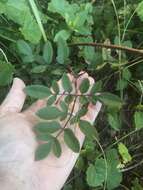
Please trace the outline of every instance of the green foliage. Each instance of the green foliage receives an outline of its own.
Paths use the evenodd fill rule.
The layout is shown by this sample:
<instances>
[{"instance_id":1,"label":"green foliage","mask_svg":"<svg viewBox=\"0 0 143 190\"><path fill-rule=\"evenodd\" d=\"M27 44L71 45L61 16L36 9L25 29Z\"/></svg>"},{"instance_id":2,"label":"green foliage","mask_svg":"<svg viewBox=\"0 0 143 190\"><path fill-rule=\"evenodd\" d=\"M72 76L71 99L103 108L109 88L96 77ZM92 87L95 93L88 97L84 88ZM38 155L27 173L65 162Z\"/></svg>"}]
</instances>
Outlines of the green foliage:
<instances>
[{"instance_id":1,"label":"green foliage","mask_svg":"<svg viewBox=\"0 0 143 190\"><path fill-rule=\"evenodd\" d=\"M20 29L21 34L25 37L26 40L28 40L33 43L36 44L40 41L41 37L41 33L37 24L33 16L30 11L30 9L26 0L20 0L22 1L16 0L9 0L5 2L1 2L0 7L0 13L3 13L6 17L14 22L20 26L19 31Z\"/></svg>"},{"instance_id":2,"label":"green foliage","mask_svg":"<svg viewBox=\"0 0 143 190\"><path fill-rule=\"evenodd\" d=\"M35 127L35 130L40 133L53 133L61 129L61 127L59 123L55 121L50 121L52 122L42 122L38 123Z\"/></svg>"},{"instance_id":3,"label":"green foliage","mask_svg":"<svg viewBox=\"0 0 143 190\"><path fill-rule=\"evenodd\" d=\"M0 86L4 86L10 83L11 82L14 70L14 66L12 64L1 61L0 62Z\"/></svg>"},{"instance_id":4,"label":"green foliage","mask_svg":"<svg viewBox=\"0 0 143 190\"><path fill-rule=\"evenodd\" d=\"M42 119L51 120L56 119L61 116L61 112L57 107L53 106L48 106L46 107L41 109L37 112L37 116L38 116Z\"/></svg>"},{"instance_id":5,"label":"green foliage","mask_svg":"<svg viewBox=\"0 0 143 190\"><path fill-rule=\"evenodd\" d=\"M64 189L84 190L102 189L122 189L123 186L133 190L142 189L142 170L135 165L142 163L142 126L143 121L142 117L143 109L142 103L143 85L143 66L142 55L128 51L120 51L114 48L105 48L81 45L82 46L74 45L77 43L97 43L118 45L143 49L142 43L143 39L142 33L143 27L143 0L111 1L106 0L102 1L78 0L42 0L38 1L30 0L0 0L0 88L1 94L0 96L1 102L7 93L13 77L19 77L25 81L28 85L24 90L30 98L28 99L27 104L31 104L33 99L40 99L45 98L47 105L36 113L43 120L35 126L36 139L45 142L37 148L35 156L36 160L44 159L50 153L54 154L56 157L60 157L62 153L60 137L65 136L65 142L72 151L81 152L78 164L69 178L69 183L65 185ZM95 105L99 101L103 103L102 109L96 121L92 124L86 120L86 113L89 117L89 108L91 103ZM89 76L94 77L95 83L91 86L87 77L76 90L76 82L71 84L70 77L66 73L70 73L78 80L81 71L87 72ZM85 142L81 150L77 139L73 131L76 124L85 135ZM106 169L105 162L107 159L107 180L105 179ZM103 150L106 154L106 160L103 154ZM100 146L96 144L98 138ZM122 179L122 171L124 171L123 181ZM120 162L117 153L117 149L120 157ZM119 168L122 166L124 167L119 172ZM135 179L134 173L139 178ZM80 107L76 105L80 101ZM87 173L87 182L86 180L85 173ZM61 83L57 82L61 78ZM114 146L114 150L109 149Z\"/></svg>"},{"instance_id":6,"label":"green foliage","mask_svg":"<svg viewBox=\"0 0 143 190\"><path fill-rule=\"evenodd\" d=\"M84 79L81 83L79 89L82 94L87 92L89 88L90 84L90 83L88 79Z\"/></svg>"},{"instance_id":7,"label":"green foliage","mask_svg":"<svg viewBox=\"0 0 143 190\"><path fill-rule=\"evenodd\" d=\"M68 75L64 74L62 78L62 85L65 91L70 93L72 90L72 86L70 81Z\"/></svg>"},{"instance_id":8,"label":"green foliage","mask_svg":"<svg viewBox=\"0 0 143 190\"><path fill-rule=\"evenodd\" d=\"M49 41L45 43L43 51L43 58L47 64L50 64L52 62L53 56L53 50L52 45L50 41Z\"/></svg>"},{"instance_id":9,"label":"green foliage","mask_svg":"<svg viewBox=\"0 0 143 190\"><path fill-rule=\"evenodd\" d=\"M143 128L143 112L139 111L136 111L134 115L134 117L135 125L136 129L140 129Z\"/></svg>"},{"instance_id":10,"label":"green foliage","mask_svg":"<svg viewBox=\"0 0 143 190\"><path fill-rule=\"evenodd\" d=\"M35 98L39 98L40 99L48 97L50 94L51 96L51 93L49 89L49 88L46 87L42 85L29 85L31 86L27 86L24 90L26 93L27 94L32 97Z\"/></svg>"},{"instance_id":11,"label":"green foliage","mask_svg":"<svg viewBox=\"0 0 143 190\"><path fill-rule=\"evenodd\" d=\"M91 138L93 138L97 136L97 131L96 130L88 121L84 120L80 120L79 123L80 130L88 137Z\"/></svg>"},{"instance_id":12,"label":"green foliage","mask_svg":"<svg viewBox=\"0 0 143 190\"><path fill-rule=\"evenodd\" d=\"M117 167L119 163L119 159L117 153L118 152L114 149L112 149L108 151L106 157L107 159L105 163L105 161L103 158L97 159L96 160L94 165L90 165L87 171L87 181L89 185L93 187L102 186L104 182L107 183L107 189L110 190L114 189L114 188L118 187L122 179L122 175L117 168ZM107 168L105 164L107 162ZM107 172L107 176L106 174Z\"/></svg>"},{"instance_id":13,"label":"green foliage","mask_svg":"<svg viewBox=\"0 0 143 190\"><path fill-rule=\"evenodd\" d=\"M65 62L67 61L69 54L69 48L65 40L66 39L61 38L63 37L58 37L57 44L58 48L57 52L58 50L57 55L57 62L61 64L67 63Z\"/></svg>"},{"instance_id":14,"label":"green foliage","mask_svg":"<svg viewBox=\"0 0 143 190\"><path fill-rule=\"evenodd\" d=\"M106 92L108 93L103 93L98 96L97 95L97 99L98 99L106 105L111 108L120 109L121 108L123 103L119 97L113 94Z\"/></svg>"},{"instance_id":15,"label":"green foliage","mask_svg":"<svg viewBox=\"0 0 143 190\"><path fill-rule=\"evenodd\" d=\"M129 153L128 149L123 143L119 143L118 147L119 151L120 154L123 160L124 165L125 164L131 161L132 159L131 155Z\"/></svg>"},{"instance_id":16,"label":"green foliage","mask_svg":"<svg viewBox=\"0 0 143 190\"><path fill-rule=\"evenodd\" d=\"M64 140L67 146L76 153L78 153L80 149L80 145L77 138L76 137L71 129L68 128L64 130Z\"/></svg>"},{"instance_id":17,"label":"green foliage","mask_svg":"<svg viewBox=\"0 0 143 190\"><path fill-rule=\"evenodd\" d=\"M36 161L44 159L50 152L51 150L52 145L51 142L50 142L43 144L39 145L39 146L36 151L35 155L35 159Z\"/></svg>"}]
</instances>

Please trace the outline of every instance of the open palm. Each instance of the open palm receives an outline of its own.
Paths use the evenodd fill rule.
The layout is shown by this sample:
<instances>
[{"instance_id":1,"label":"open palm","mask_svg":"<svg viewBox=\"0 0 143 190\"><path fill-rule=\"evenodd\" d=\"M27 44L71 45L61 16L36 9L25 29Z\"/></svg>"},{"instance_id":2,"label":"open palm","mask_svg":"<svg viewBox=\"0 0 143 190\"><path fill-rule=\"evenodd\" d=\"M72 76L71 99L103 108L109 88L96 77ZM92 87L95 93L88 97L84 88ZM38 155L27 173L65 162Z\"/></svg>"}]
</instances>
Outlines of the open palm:
<instances>
[{"instance_id":1,"label":"open palm","mask_svg":"<svg viewBox=\"0 0 143 190\"><path fill-rule=\"evenodd\" d=\"M40 161L35 161L34 159L35 151L39 143L36 139L36 136L33 130L33 126L40 120L35 114L39 109L45 106L45 100L40 100L33 104L30 108L26 110L21 112L26 96L23 90L25 86L23 82L19 79L15 77L13 85L9 93L6 98L1 105L0 110L0 176L1 178L0 182L0 186L4 190L60 190L63 186L71 171L74 165L79 154L72 152L65 144L61 135L62 154L60 158L56 158L52 153L45 159ZM88 108L88 113L83 117L90 122L93 123L102 105L98 102L95 106L90 104ZM75 134L79 141L81 146L82 146L84 139L84 135L80 130L77 125L75 129ZM91 87L95 81L85 73L76 81L78 86L84 78L88 78L90 82ZM59 81L60 91L63 92L61 81ZM75 108L77 111L80 105L77 101ZM71 82L75 78L71 75L69 75ZM61 101L63 97L59 100Z\"/></svg>"}]
</instances>

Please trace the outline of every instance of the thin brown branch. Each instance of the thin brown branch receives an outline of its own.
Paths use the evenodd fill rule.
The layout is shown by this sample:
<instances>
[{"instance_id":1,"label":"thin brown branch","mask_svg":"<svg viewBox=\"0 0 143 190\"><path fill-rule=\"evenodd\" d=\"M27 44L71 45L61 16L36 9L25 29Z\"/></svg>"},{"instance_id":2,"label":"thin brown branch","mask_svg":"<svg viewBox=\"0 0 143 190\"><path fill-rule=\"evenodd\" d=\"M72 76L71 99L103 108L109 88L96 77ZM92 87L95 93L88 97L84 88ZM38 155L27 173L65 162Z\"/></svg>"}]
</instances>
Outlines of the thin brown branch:
<instances>
[{"instance_id":1,"label":"thin brown branch","mask_svg":"<svg viewBox=\"0 0 143 190\"><path fill-rule=\"evenodd\" d=\"M111 44L98 43L94 42L96 43L79 43L69 44L70 47L75 46L90 46L104 48L111 49L115 49L125 51L136 54L139 54L143 56L143 50L139 49L131 48L124 46L115 45Z\"/></svg>"}]
</instances>

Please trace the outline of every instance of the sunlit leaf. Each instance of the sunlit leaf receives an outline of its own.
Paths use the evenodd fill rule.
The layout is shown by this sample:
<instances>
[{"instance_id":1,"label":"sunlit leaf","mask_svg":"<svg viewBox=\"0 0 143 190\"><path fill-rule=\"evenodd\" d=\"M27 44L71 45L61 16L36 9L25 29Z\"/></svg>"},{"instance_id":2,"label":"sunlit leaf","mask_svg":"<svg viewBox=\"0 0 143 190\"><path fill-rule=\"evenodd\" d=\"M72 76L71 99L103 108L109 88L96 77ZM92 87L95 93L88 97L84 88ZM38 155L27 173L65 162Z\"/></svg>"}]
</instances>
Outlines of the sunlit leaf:
<instances>
[{"instance_id":1,"label":"sunlit leaf","mask_svg":"<svg viewBox=\"0 0 143 190\"><path fill-rule=\"evenodd\" d=\"M124 165L125 164L131 161L132 159L131 155L130 154L127 147L126 148L125 144L121 143L118 144L118 149L121 156L123 160Z\"/></svg>"}]
</instances>

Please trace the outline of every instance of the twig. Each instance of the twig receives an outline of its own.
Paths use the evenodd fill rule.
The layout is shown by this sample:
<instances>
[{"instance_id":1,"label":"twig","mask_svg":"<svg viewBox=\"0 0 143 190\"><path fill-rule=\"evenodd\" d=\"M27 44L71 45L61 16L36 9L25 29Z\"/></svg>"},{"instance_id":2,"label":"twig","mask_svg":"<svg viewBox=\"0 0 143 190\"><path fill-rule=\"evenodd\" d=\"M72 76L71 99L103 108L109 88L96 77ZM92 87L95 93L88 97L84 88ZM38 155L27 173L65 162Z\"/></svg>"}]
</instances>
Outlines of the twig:
<instances>
[{"instance_id":1,"label":"twig","mask_svg":"<svg viewBox=\"0 0 143 190\"><path fill-rule=\"evenodd\" d=\"M139 54L143 56L143 50L139 49L131 48L124 46L122 46L110 44L96 43L97 42L93 43L79 43L69 44L70 47L75 46L90 46L104 48L110 49L114 49L126 51L131 52L129 53Z\"/></svg>"}]
</instances>

